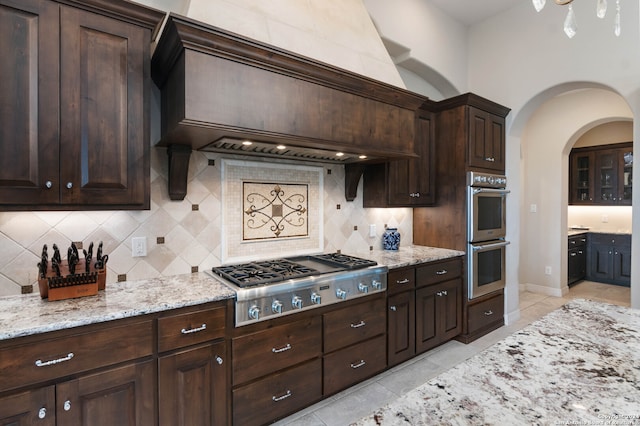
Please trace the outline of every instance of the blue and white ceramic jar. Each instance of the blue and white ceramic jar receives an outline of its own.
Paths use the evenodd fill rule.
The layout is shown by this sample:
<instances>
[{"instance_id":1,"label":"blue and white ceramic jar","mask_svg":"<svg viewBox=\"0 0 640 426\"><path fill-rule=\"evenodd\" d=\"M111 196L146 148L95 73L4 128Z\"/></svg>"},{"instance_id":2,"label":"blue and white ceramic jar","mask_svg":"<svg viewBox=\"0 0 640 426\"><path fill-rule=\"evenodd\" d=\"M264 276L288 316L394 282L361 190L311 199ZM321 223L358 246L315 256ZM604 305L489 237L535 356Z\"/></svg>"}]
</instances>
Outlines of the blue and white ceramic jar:
<instances>
[{"instance_id":1,"label":"blue and white ceramic jar","mask_svg":"<svg viewBox=\"0 0 640 426\"><path fill-rule=\"evenodd\" d=\"M399 249L400 240L401 236L397 229L398 228L387 228L384 232L382 238L383 249L386 250L394 250L394 251Z\"/></svg>"}]
</instances>

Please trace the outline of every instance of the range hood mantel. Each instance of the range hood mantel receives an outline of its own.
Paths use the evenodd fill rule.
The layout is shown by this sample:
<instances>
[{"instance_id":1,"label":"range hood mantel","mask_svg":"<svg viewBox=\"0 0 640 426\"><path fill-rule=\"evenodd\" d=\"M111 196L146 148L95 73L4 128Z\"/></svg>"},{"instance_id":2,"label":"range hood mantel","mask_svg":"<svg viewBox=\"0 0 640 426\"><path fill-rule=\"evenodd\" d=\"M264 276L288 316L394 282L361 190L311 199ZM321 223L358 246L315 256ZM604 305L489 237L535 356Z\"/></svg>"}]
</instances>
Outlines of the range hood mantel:
<instances>
[{"instance_id":1,"label":"range hood mantel","mask_svg":"<svg viewBox=\"0 0 640 426\"><path fill-rule=\"evenodd\" d=\"M352 154L350 162L362 154L367 156L367 161L384 161L388 159L414 157L415 112L428 98L418 94L247 38L179 15L170 14L152 59L152 78L162 93L162 135L158 145L169 147L180 144L180 149L170 149L170 185L173 189L172 199L183 199L186 194L186 166L180 163L188 160L190 150L219 150L219 141L248 139L264 144L283 144L311 152L339 151Z\"/></svg>"}]
</instances>

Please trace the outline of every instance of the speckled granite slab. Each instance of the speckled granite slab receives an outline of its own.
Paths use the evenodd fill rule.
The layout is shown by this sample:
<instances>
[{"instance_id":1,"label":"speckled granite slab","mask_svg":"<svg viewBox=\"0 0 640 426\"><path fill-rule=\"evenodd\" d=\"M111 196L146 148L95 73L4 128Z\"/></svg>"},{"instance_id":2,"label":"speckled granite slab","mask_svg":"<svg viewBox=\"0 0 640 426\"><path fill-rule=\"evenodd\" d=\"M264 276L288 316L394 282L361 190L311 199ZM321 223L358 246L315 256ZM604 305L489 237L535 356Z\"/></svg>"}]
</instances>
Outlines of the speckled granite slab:
<instances>
[{"instance_id":1,"label":"speckled granite slab","mask_svg":"<svg viewBox=\"0 0 640 426\"><path fill-rule=\"evenodd\" d=\"M345 254L351 255L376 261L378 264L387 266L391 269L396 268L451 258L465 255L464 251L424 246L412 245L410 246L400 246L398 251L377 250L362 252L345 252Z\"/></svg>"},{"instance_id":2,"label":"speckled granite slab","mask_svg":"<svg viewBox=\"0 0 640 426\"><path fill-rule=\"evenodd\" d=\"M227 299L235 297L235 292L218 280L202 272L153 279L107 284L106 289L93 296L56 301L42 300L38 293L27 295L0 298L0 340L57 330L140 315Z\"/></svg>"},{"instance_id":3,"label":"speckled granite slab","mask_svg":"<svg viewBox=\"0 0 640 426\"><path fill-rule=\"evenodd\" d=\"M354 424L358 426L379 425L485 425L622 424L640 425L640 310L582 300L571 302L439 376Z\"/></svg>"}]
</instances>

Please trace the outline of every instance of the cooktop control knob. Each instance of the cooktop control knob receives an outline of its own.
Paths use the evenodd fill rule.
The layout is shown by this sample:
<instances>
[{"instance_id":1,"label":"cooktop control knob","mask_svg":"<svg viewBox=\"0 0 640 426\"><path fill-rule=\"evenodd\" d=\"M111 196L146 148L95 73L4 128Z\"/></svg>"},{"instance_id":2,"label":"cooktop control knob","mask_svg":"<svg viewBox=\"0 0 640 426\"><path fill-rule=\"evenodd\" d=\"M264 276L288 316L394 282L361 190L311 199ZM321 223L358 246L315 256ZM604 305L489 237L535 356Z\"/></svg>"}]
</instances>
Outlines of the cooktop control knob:
<instances>
[{"instance_id":1,"label":"cooktop control knob","mask_svg":"<svg viewBox=\"0 0 640 426\"><path fill-rule=\"evenodd\" d=\"M369 286L363 283L359 283L358 286L358 290L359 292L367 294L369 290Z\"/></svg>"},{"instance_id":2,"label":"cooktop control knob","mask_svg":"<svg viewBox=\"0 0 640 426\"><path fill-rule=\"evenodd\" d=\"M318 293L313 292L310 297L311 299L311 303L314 304L318 305L321 304L321 299L322 301L321 295L317 294Z\"/></svg>"},{"instance_id":3,"label":"cooktop control knob","mask_svg":"<svg viewBox=\"0 0 640 426\"><path fill-rule=\"evenodd\" d=\"M339 299L346 299L347 295L347 292L344 290L338 288L336 291L336 297Z\"/></svg>"},{"instance_id":4,"label":"cooktop control knob","mask_svg":"<svg viewBox=\"0 0 640 426\"><path fill-rule=\"evenodd\" d=\"M250 307L248 312L250 320L251 319L255 319L255 320L259 319L260 315L260 309L258 306L254 305Z\"/></svg>"},{"instance_id":5,"label":"cooktop control knob","mask_svg":"<svg viewBox=\"0 0 640 426\"><path fill-rule=\"evenodd\" d=\"M274 300L272 304L272 309L273 313L282 313L282 303L278 300Z\"/></svg>"},{"instance_id":6,"label":"cooktop control knob","mask_svg":"<svg viewBox=\"0 0 640 426\"><path fill-rule=\"evenodd\" d=\"M298 309L302 309L303 305L303 303L302 298L298 296L294 296L292 299L292 304L293 308Z\"/></svg>"},{"instance_id":7,"label":"cooktop control knob","mask_svg":"<svg viewBox=\"0 0 640 426\"><path fill-rule=\"evenodd\" d=\"M381 281L375 280L376 279L372 280L372 287L376 290L381 290L382 285Z\"/></svg>"}]
</instances>

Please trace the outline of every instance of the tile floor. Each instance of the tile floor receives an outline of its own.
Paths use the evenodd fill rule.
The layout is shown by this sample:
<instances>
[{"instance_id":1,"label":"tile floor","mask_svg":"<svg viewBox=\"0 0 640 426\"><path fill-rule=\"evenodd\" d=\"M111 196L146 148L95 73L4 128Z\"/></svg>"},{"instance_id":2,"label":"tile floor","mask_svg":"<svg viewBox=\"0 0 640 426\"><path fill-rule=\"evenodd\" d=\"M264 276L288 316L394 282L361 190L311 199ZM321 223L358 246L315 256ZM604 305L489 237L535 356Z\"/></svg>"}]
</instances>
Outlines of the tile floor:
<instances>
[{"instance_id":1,"label":"tile floor","mask_svg":"<svg viewBox=\"0 0 640 426\"><path fill-rule=\"evenodd\" d=\"M573 286L565 297L559 298L527 292L520 292L520 306L521 318L515 323L501 328L469 344L464 344L457 341L450 341L443 345L378 375L282 420L275 424L279 426L344 426L361 418L405 393L415 388L444 371L474 355L574 298L583 298L625 306L630 306L630 288L584 281Z\"/></svg>"}]
</instances>

